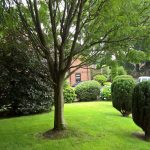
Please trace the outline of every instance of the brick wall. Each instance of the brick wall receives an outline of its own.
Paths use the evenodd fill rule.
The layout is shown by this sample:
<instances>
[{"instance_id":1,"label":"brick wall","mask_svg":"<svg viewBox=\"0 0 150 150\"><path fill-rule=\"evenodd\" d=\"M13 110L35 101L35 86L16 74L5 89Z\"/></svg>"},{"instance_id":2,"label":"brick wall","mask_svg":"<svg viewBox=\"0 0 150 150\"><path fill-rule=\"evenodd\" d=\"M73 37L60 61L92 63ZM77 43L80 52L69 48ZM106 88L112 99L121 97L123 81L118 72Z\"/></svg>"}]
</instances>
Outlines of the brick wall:
<instances>
[{"instance_id":1,"label":"brick wall","mask_svg":"<svg viewBox=\"0 0 150 150\"><path fill-rule=\"evenodd\" d=\"M91 76L89 67L87 66L82 66L84 67L80 68L73 73L69 78L68 81L69 81L71 86L73 86L76 82L76 74L79 74L80 72L81 76L81 81L84 81L91 80ZM79 59L75 61L72 65L73 66L75 66L81 63L81 62ZM69 71L72 71L77 68L73 68Z\"/></svg>"}]
</instances>

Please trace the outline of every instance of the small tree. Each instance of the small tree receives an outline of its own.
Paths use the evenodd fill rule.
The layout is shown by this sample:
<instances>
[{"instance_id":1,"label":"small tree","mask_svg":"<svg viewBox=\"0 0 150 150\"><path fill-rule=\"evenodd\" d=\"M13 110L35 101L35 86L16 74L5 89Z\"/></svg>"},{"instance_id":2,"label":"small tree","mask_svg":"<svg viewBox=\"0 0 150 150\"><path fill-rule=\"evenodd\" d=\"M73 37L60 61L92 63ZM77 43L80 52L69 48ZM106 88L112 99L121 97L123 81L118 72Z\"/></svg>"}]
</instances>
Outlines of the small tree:
<instances>
[{"instance_id":1,"label":"small tree","mask_svg":"<svg viewBox=\"0 0 150 150\"><path fill-rule=\"evenodd\" d=\"M121 78L123 79L119 78L121 79L114 80L111 87L111 91L113 107L117 109L119 111L120 111L123 116L127 116L131 113L132 99L132 95L135 84L134 80L131 78Z\"/></svg>"},{"instance_id":2,"label":"small tree","mask_svg":"<svg viewBox=\"0 0 150 150\"><path fill-rule=\"evenodd\" d=\"M142 82L136 85L136 87L134 89L132 101L132 111L133 121L140 127L144 130L145 134L145 139L149 141L150 141L150 81L144 81L146 82Z\"/></svg>"}]
</instances>

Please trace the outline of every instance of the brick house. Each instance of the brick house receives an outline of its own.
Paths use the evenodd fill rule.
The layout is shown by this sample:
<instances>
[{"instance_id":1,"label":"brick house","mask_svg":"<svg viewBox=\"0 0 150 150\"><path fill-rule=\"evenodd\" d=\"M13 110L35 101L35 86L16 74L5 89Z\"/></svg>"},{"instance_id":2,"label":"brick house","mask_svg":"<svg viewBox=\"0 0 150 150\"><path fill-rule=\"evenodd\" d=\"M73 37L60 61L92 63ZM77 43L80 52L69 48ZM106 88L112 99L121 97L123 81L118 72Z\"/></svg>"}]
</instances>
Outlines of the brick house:
<instances>
[{"instance_id":1,"label":"brick house","mask_svg":"<svg viewBox=\"0 0 150 150\"><path fill-rule=\"evenodd\" d=\"M71 77L68 78L68 80L71 86L75 85L76 83L84 81L91 80L91 74L89 66L85 65L85 66L80 67L82 68L77 69L77 71L76 68L76 67L70 69L70 72L74 71L72 70L76 70L73 74L69 76ZM73 62L72 67L75 66L79 65L81 62L78 58L77 60Z\"/></svg>"}]
</instances>

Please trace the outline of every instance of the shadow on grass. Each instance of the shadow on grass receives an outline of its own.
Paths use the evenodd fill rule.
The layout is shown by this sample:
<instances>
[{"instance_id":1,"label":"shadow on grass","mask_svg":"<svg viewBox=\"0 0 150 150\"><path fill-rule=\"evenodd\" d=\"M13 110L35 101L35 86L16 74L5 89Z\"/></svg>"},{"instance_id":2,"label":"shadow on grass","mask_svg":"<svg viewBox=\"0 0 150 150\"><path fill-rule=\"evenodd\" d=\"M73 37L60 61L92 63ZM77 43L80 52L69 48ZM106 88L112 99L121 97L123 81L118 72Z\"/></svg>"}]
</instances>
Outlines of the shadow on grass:
<instances>
[{"instance_id":1,"label":"shadow on grass","mask_svg":"<svg viewBox=\"0 0 150 150\"><path fill-rule=\"evenodd\" d=\"M27 114L22 114L18 115L11 113L6 113L8 114L0 112L0 120L9 119L11 119L23 117L35 116L39 115L46 114L53 111L54 110L50 110L48 111L42 112Z\"/></svg>"},{"instance_id":2,"label":"shadow on grass","mask_svg":"<svg viewBox=\"0 0 150 150\"><path fill-rule=\"evenodd\" d=\"M79 139L78 142L83 141L81 142L85 141L84 142L90 141L94 141L93 140L94 137L91 135L83 131L80 131L76 129L68 128L67 129L60 131L49 130L43 133L40 133L36 134L36 137L41 139L48 140L58 140L70 138L74 138Z\"/></svg>"},{"instance_id":3,"label":"shadow on grass","mask_svg":"<svg viewBox=\"0 0 150 150\"><path fill-rule=\"evenodd\" d=\"M132 133L132 135L133 136L141 140L145 141L145 134L142 132L136 132Z\"/></svg>"},{"instance_id":4,"label":"shadow on grass","mask_svg":"<svg viewBox=\"0 0 150 150\"><path fill-rule=\"evenodd\" d=\"M102 113L108 116L115 117L117 116L118 117L123 117L121 114L117 113L107 112Z\"/></svg>"}]
</instances>

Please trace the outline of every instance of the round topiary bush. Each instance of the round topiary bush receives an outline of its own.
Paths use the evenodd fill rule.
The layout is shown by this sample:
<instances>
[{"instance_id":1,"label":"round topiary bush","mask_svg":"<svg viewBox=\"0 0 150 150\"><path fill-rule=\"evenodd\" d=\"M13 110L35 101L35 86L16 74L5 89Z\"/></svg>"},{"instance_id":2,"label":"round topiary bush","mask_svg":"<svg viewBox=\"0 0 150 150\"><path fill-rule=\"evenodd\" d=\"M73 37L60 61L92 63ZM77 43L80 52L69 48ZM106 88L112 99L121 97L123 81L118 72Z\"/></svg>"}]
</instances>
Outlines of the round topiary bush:
<instances>
[{"instance_id":1,"label":"round topiary bush","mask_svg":"<svg viewBox=\"0 0 150 150\"><path fill-rule=\"evenodd\" d=\"M113 107L117 109L119 111L120 111L123 116L128 116L131 112L132 100L132 96L133 90L135 86L135 83L133 78L121 78L123 79L118 79L113 81L111 88L111 92L112 98Z\"/></svg>"},{"instance_id":2,"label":"round topiary bush","mask_svg":"<svg viewBox=\"0 0 150 150\"><path fill-rule=\"evenodd\" d=\"M132 114L134 122L140 127L144 130L145 134L145 139L149 141L150 141L150 81L146 81L142 82L136 85L134 89L132 103Z\"/></svg>"},{"instance_id":3,"label":"round topiary bush","mask_svg":"<svg viewBox=\"0 0 150 150\"><path fill-rule=\"evenodd\" d=\"M74 88L73 88L70 86L66 86L64 89L63 93L64 95L64 99L65 103L71 103L75 100L76 96Z\"/></svg>"},{"instance_id":4,"label":"round topiary bush","mask_svg":"<svg viewBox=\"0 0 150 150\"><path fill-rule=\"evenodd\" d=\"M85 81L77 85L75 89L75 93L77 94L77 99L78 97L79 101L90 101L97 100L97 98L100 94L100 85L97 81L91 80L93 81Z\"/></svg>"},{"instance_id":5,"label":"round topiary bush","mask_svg":"<svg viewBox=\"0 0 150 150\"><path fill-rule=\"evenodd\" d=\"M103 86L102 90L101 88L100 96L102 100L107 100L105 101L111 100L111 86Z\"/></svg>"},{"instance_id":6,"label":"round topiary bush","mask_svg":"<svg viewBox=\"0 0 150 150\"><path fill-rule=\"evenodd\" d=\"M130 75L119 75L115 77L113 81L114 81L118 79L132 79L134 78Z\"/></svg>"},{"instance_id":7,"label":"round topiary bush","mask_svg":"<svg viewBox=\"0 0 150 150\"><path fill-rule=\"evenodd\" d=\"M103 75L96 75L95 77L94 75L94 80L98 82L102 85L104 85L104 82L108 81L107 80L107 78Z\"/></svg>"}]
</instances>

